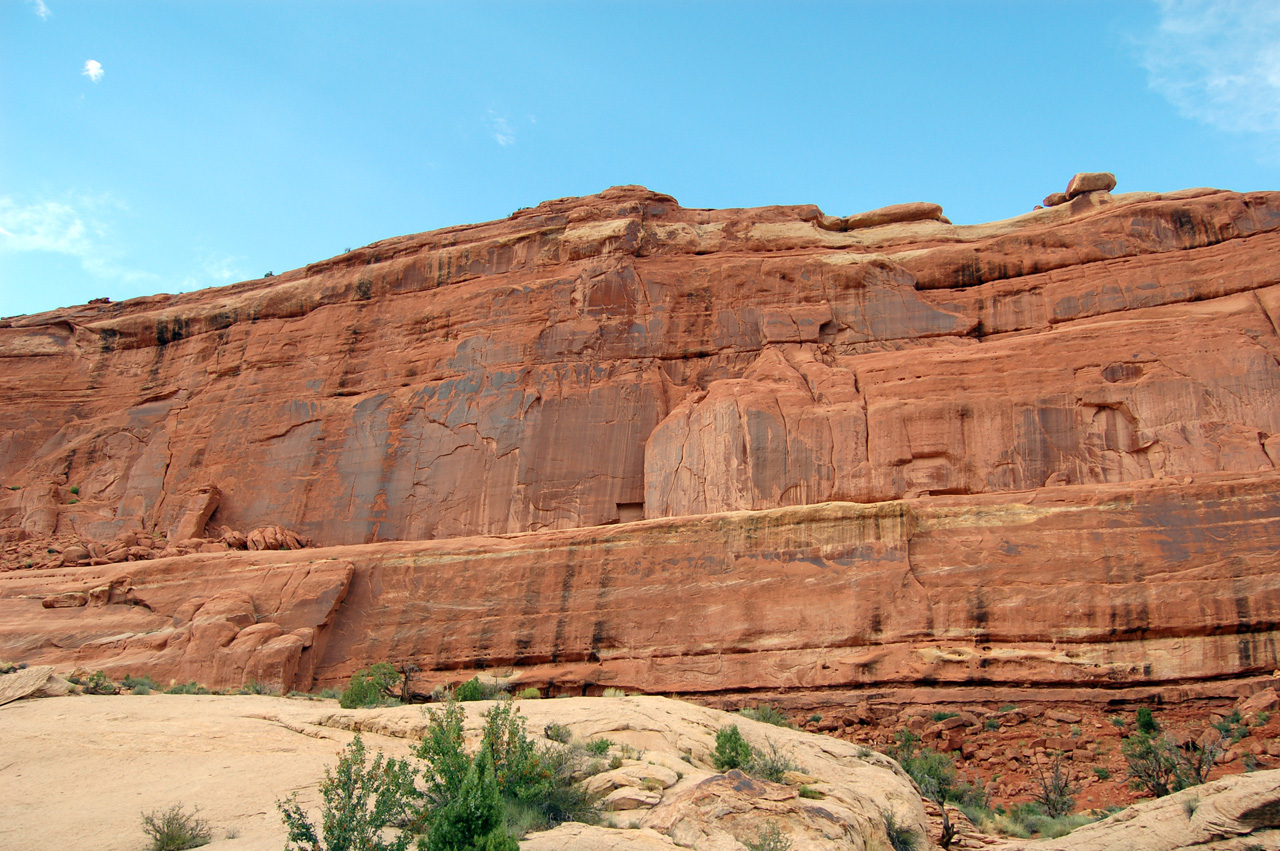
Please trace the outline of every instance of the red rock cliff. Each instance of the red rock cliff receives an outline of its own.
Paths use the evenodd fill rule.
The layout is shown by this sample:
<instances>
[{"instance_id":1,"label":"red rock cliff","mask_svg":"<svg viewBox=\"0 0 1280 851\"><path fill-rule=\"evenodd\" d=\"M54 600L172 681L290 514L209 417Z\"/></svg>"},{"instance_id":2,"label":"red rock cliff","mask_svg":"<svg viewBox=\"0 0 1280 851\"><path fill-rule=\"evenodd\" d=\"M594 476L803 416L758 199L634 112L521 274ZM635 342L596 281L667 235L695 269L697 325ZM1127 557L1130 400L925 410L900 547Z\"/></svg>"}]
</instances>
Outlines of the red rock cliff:
<instances>
[{"instance_id":1,"label":"red rock cliff","mask_svg":"<svg viewBox=\"0 0 1280 851\"><path fill-rule=\"evenodd\" d=\"M276 277L198 293L68 309L0 321L0 398L11 417L0 437L0 480L13 487L0 511L9 540L74 535L87 542L180 529L284 525L324 546L580 529L622 520L671 518L659 547L643 531L583 532L343 552L313 592L255 595L237 584L274 561L213 554L131 568L135 595L164 573L150 610L180 628L182 601L244 591L236 616L281 624L257 644L295 636L291 677L334 679L391 655L439 672L485 664L598 666L571 676L665 691L929 679L1113 683L1232 676L1276 668L1274 562L1280 530L1275 501L1280 443L1280 193L1187 192L1113 195L1101 190L1001 223L955 227L925 203L837 220L810 206L696 211L636 186L558 200L495 222L394 239ZM776 549L743 531L704 541L701 515L834 502L867 504L818 512L894 518L887 527ZM10 603L112 579L37 571L7 576ZM35 610L6 646L37 646L38 623L89 615L75 608ZM237 578L188 586L220 559L237 566ZM308 617L275 617L294 594ZM724 528L776 522L731 514ZM939 642L969 642L959 662ZM805 526L804 512L775 521Z\"/></svg>"}]
</instances>

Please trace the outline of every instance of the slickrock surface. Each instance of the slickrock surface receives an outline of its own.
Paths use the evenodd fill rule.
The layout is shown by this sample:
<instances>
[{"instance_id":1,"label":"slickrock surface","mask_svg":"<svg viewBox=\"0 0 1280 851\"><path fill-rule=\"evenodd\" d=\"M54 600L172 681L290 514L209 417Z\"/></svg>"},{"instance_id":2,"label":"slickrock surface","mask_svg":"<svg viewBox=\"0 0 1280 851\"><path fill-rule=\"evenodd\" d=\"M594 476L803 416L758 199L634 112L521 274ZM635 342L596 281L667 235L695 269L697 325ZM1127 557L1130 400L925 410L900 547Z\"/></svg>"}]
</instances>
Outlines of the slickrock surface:
<instances>
[{"instance_id":1,"label":"slickrock surface","mask_svg":"<svg viewBox=\"0 0 1280 851\"><path fill-rule=\"evenodd\" d=\"M179 803L198 807L215 832L211 848L276 851L284 845L284 830L274 802L296 791L305 807L318 808L317 783L356 730L362 732L368 750L406 756L427 725L420 707L345 711L332 703L264 697L154 695L103 697L82 696L23 701L0 708L0 846L16 851L66 847L128 851L145 845L139 814ZM794 851L818 851L841 839L854 848L886 847L884 813L920 834L925 830L924 812L913 786L892 760L827 737L769 726L714 710L655 697L519 701L529 731L537 740L547 723L565 724L579 742L602 737L632 749L619 768L588 780L620 802L629 790L644 803L611 813L618 829L566 826L551 835L533 835L521 846L528 849L675 847L670 840L704 849L740 850L739 839L755 839L767 823L774 822L792 839ZM735 722L753 746L775 745L797 763L820 799L800 798L798 782L787 786L714 771L709 759L718 727ZM488 702L466 703L468 736L476 745ZM586 831L590 841L574 845L563 835Z\"/></svg>"},{"instance_id":2,"label":"slickrock surface","mask_svg":"<svg viewBox=\"0 0 1280 851\"><path fill-rule=\"evenodd\" d=\"M420 688L496 669L550 692L598 691L606 686L704 697L804 691L812 703L895 687L1081 689L1098 701L1144 688L1236 696L1276 669L1280 533L1280 193L1187 192L1110 194L1108 174L1079 179L1063 203L1003 222L957 227L925 202L834 218L811 206L697 211L637 186L548 202L500 221L392 239L270 279L183 295L90 305L0 321L0 401L10 416L1 435L0 659L227 686L256 680L287 690L337 684L373 661L418 666Z\"/></svg>"}]
</instances>

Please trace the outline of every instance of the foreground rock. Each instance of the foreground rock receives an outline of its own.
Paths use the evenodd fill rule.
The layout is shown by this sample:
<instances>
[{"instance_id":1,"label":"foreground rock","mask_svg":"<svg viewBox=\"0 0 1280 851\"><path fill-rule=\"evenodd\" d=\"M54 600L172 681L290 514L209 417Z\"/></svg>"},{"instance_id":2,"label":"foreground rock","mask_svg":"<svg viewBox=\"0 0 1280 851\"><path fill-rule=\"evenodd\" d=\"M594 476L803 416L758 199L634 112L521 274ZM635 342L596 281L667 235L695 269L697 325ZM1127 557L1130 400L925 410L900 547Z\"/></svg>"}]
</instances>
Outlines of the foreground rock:
<instances>
[{"instance_id":1,"label":"foreground rock","mask_svg":"<svg viewBox=\"0 0 1280 851\"><path fill-rule=\"evenodd\" d=\"M73 697L15 703L0 711L0 740L8 767L0 772L0 795L13 818L0 819L0 846L17 851L55 847L133 850L142 844L139 813L180 803L199 807L215 830L215 846L278 851L285 839L274 801L298 790L305 807L317 806L316 783L355 729L362 731L370 748L405 755L426 726L420 707L342 712L332 703L271 698L155 695L146 697ZM522 847L656 848L682 846L737 851L771 822L792 839L795 851L825 849L838 839L859 848L883 847L885 814L919 833L924 830L924 812L910 782L888 758L825 737L768 726L708 709L654 697L519 702L532 734L553 722L567 725L579 741L605 737L617 744L627 772L612 772L619 788L648 791L644 804L613 815L617 829L568 826L553 834L531 837ZM759 746L775 745L799 764L821 799L800 798L799 787L716 773L709 760L717 728L737 722L748 740ZM468 736L477 740L487 702L466 704ZM74 780L86 776L98 778L92 785Z\"/></svg>"},{"instance_id":2,"label":"foreground rock","mask_svg":"<svg viewBox=\"0 0 1280 851\"><path fill-rule=\"evenodd\" d=\"M1004 851L1111 851L1115 849L1139 849L1143 851L1168 851L1270 849L1280 847L1280 771L1268 771L1222 779L1159 799L1138 804L1105 820L1079 828L1063 838L1047 841L1007 844Z\"/></svg>"}]
</instances>

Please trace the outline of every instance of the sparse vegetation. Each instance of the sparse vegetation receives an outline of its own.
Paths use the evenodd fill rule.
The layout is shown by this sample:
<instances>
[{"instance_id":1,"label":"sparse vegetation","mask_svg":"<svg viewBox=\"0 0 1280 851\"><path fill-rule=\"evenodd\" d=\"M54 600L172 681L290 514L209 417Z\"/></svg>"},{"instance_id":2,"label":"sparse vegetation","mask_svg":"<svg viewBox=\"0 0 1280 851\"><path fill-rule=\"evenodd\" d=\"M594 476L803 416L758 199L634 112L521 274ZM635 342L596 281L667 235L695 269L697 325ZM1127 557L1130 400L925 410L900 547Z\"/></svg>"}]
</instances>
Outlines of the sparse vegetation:
<instances>
[{"instance_id":1,"label":"sparse vegetation","mask_svg":"<svg viewBox=\"0 0 1280 851\"><path fill-rule=\"evenodd\" d=\"M952 718L957 717L958 713L946 711L940 711L932 713L931 717L934 722L938 722Z\"/></svg>"},{"instance_id":2,"label":"sparse vegetation","mask_svg":"<svg viewBox=\"0 0 1280 851\"><path fill-rule=\"evenodd\" d=\"M750 851L788 851L792 846L792 841L778 826L776 822L768 821L754 840L743 840L743 844Z\"/></svg>"},{"instance_id":3,"label":"sparse vegetation","mask_svg":"<svg viewBox=\"0 0 1280 851\"><path fill-rule=\"evenodd\" d=\"M567 744L571 741L572 735L570 730L567 726L553 722L544 727L544 736L549 740L563 744Z\"/></svg>"},{"instance_id":4,"label":"sparse vegetation","mask_svg":"<svg viewBox=\"0 0 1280 851\"><path fill-rule=\"evenodd\" d=\"M1035 778L1038 788L1034 798L1052 820L1070 813L1074 805L1074 793L1079 790L1071 781L1068 771L1063 764L1061 751L1055 751L1047 764L1037 764Z\"/></svg>"},{"instance_id":5,"label":"sparse vegetation","mask_svg":"<svg viewBox=\"0 0 1280 851\"><path fill-rule=\"evenodd\" d=\"M595 756L603 756L608 753L614 743L610 740L606 738L601 738L590 741L586 746L587 752Z\"/></svg>"},{"instance_id":6,"label":"sparse vegetation","mask_svg":"<svg viewBox=\"0 0 1280 851\"><path fill-rule=\"evenodd\" d=\"M383 662L356 672L351 678L347 688L339 698L340 707L347 709L383 706L398 704L400 700L394 695L393 687L400 682L400 675L391 664Z\"/></svg>"},{"instance_id":7,"label":"sparse vegetation","mask_svg":"<svg viewBox=\"0 0 1280 851\"><path fill-rule=\"evenodd\" d=\"M626 697L626 693L624 689L613 687L606 687L603 692L602 696L608 698L617 698Z\"/></svg>"},{"instance_id":8,"label":"sparse vegetation","mask_svg":"<svg viewBox=\"0 0 1280 851\"><path fill-rule=\"evenodd\" d=\"M519 699L541 699L541 693L539 689L535 687L527 687L519 692L516 697Z\"/></svg>"},{"instance_id":9,"label":"sparse vegetation","mask_svg":"<svg viewBox=\"0 0 1280 851\"><path fill-rule=\"evenodd\" d=\"M744 717L761 722L781 727L794 728L794 726L778 708L770 704L761 704L754 707L745 707L739 710L738 714Z\"/></svg>"},{"instance_id":10,"label":"sparse vegetation","mask_svg":"<svg viewBox=\"0 0 1280 851\"><path fill-rule=\"evenodd\" d=\"M1125 760L1132 788L1146 791L1156 797L1161 797L1186 788L1204 783L1220 751L1216 743L1192 743L1181 749L1168 735L1158 735L1159 726L1149 710L1139 709L1137 731L1125 739L1120 748Z\"/></svg>"},{"instance_id":11,"label":"sparse vegetation","mask_svg":"<svg viewBox=\"0 0 1280 851\"><path fill-rule=\"evenodd\" d=\"M796 770L796 765L769 740L767 750L754 749L745 739L735 724L718 729L716 737L716 745L712 755L714 765L720 772L738 769L761 779L773 782L781 782L785 772Z\"/></svg>"},{"instance_id":12,"label":"sparse vegetation","mask_svg":"<svg viewBox=\"0 0 1280 851\"><path fill-rule=\"evenodd\" d=\"M898 823L896 817L892 811L887 811L883 814L884 828L893 851L916 851L919 836L909 826Z\"/></svg>"},{"instance_id":13,"label":"sparse vegetation","mask_svg":"<svg viewBox=\"0 0 1280 851\"><path fill-rule=\"evenodd\" d=\"M182 851L208 844L212 838L212 831L207 821L198 817L198 809L188 814L182 804L176 804L165 811L156 810L142 815L142 824L143 830L151 840L150 851Z\"/></svg>"},{"instance_id":14,"label":"sparse vegetation","mask_svg":"<svg viewBox=\"0 0 1280 851\"><path fill-rule=\"evenodd\" d=\"M384 839L384 829L403 823L410 814L417 791L414 786L414 771L406 760L387 759L379 752L368 765L363 739L357 734L341 756L335 770L327 769L319 788L322 799L322 818L319 834L294 795L277 803L287 830L287 849L303 851L406 851L412 838L407 830L390 840Z\"/></svg>"},{"instance_id":15,"label":"sparse vegetation","mask_svg":"<svg viewBox=\"0 0 1280 851\"><path fill-rule=\"evenodd\" d=\"M210 693L208 689L194 681L183 684L176 684L171 686L165 690L165 694L178 694L201 695Z\"/></svg>"}]
</instances>

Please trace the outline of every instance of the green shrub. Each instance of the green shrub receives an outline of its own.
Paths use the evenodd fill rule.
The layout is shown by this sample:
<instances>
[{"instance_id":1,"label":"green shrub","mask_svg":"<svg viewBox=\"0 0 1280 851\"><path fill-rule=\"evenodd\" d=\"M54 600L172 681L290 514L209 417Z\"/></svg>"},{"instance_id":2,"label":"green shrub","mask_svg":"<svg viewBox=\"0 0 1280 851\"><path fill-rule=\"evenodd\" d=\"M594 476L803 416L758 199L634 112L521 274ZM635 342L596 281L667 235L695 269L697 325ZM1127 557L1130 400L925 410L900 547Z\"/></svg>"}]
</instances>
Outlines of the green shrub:
<instances>
[{"instance_id":1,"label":"green shrub","mask_svg":"<svg viewBox=\"0 0 1280 851\"><path fill-rule=\"evenodd\" d=\"M184 684L176 684L168 688L165 692L167 694L179 694L198 695L209 694L209 690L194 681Z\"/></svg>"},{"instance_id":2,"label":"green shrub","mask_svg":"<svg viewBox=\"0 0 1280 851\"><path fill-rule=\"evenodd\" d=\"M208 844L213 837L208 821L198 818L198 809L188 815L181 804L176 804L167 810L163 811L156 810L142 815L143 830L150 838L151 842L150 851L182 851Z\"/></svg>"},{"instance_id":3,"label":"green shrub","mask_svg":"<svg viewBox=\"0 0 1280 851\"><path fill-rule=\"evenodd\" d=\"M784 775L788 772L797 770L796 764L778 750L776 743L769 741L767 750L751 749L751 758L746 768L747 773L764 780L776 783L783 783Z\"/></svg>"},{"instance_id":4,"label":"green shrub","mask_svg":"<svg viewBox=\"0 0 1280 851\"><path fill-rule=\"evenodd\" d=\"M502 847L503 838L492 834L488 816L461 816L455 801L470 794L472 811L488 810L485 770L492 774L506 836L520 835L531 829L547 828L568 820L592 822L597 819L594 803L573 778L577 767L574 761L576 750L537 746L528 736L525 723L512 702L504 700L486 713L479 757L470 759L463 749L463 713L459 703L451 699L440 711L430 711L430 724L416 755L425 761L423 774L426 802L424 820L432 825L431 848L468 848L472 845L457 845L464 830L472 830L471 843L485 842L494 848ZM445 817L449 826L436 838L436 822ZM468 776L472 787L463 795ZM482 758L488 766L477 766Z\"/></svg>"},{"instance_id":5,"label":"green shrub","mask_svg":"<svg viewBox=\"0 0 1280 851\"><path fill-rule=\"evenodd\" d=\"M548 739L563 744L568 744L571 740L572 734L569 728L564 725L553 722L544 726L544 736Z\"/></svg>"},{"instance_id":6,"label":"green shrub","mask_svg":"<svg viewBox=\"0 0 1280 851\"><path fill-rule=\"evenodd\" d=\"M342 755L335 770L326 769L325 776L319 787L322 799L322 818L319 835L294 795L277 802L287 829L287 849L306 851L406 851L412 838L410 831L402 831L390 840L384 839L384 829L409 821L417 794L414 784L415 771L406 760L386 759L380 751L374 758L372 764L366 765L366 750L358 733Z\"/></svg>"},{"instance_id":7,"label":"green shrub","mask_svg":"<svg viewBox=\"0 0 1280 851\"><path fill-rule=\"evenodd\" d=\"M358 671L352 676L347 689L342 693L339 699L340 706L347 709L389 705L399 702L393 692L393 688L401 679L399 674L389 663L376 663L368 669Z\"/></svg>"},{"instance_id":8,"label":"green shrub","mask_svg":"<svg viewBox=\"0 0 1280 851\"><path fill-rule=\"evenodd\" d=\"M739 710L738 714L751 719L781 727L794 728L785 715L777 708L770 704L762 704L755 707L745 707Z\"/></svg>"},{"instance_id":9,"label":"green shrub","mask_svg":"<svg viewBox=\"0 0 1280 851\"><path fill-rule=\"evenodd\" d=\"M541 693L539 689L535 687L527 687L519 692L517 696L520 699L541 699Z\"/></svg>"},{"instance_id":10,"label":"green shrub","mask_svg":"<svg viewBox=\"0 0 1280 851\"><path fill-rule=\"evenodd\" d=\"M486 699L485 688L477 676L465 682L458 686L455 692L455 699L461 702L466 702L477 701Z\"/></svg>"},{"instance_id":11,"label":"green shrub","mask_svg":"<svg viewBox=\"0 0 1280 851\"><path fill-rule=\"evenodd\" d=\"M82 687L87 694L110 695L119 693L119 689L105 674L102 670L94 672L84 683Z\"/></svg>"},{"instance_id":12,"label":"green shrub","mask_svg":"<svg viewBox=\"0 0 1280 851\"><path fill-rule=\"evenodd\" d=\"M947 711L939 711L932 713L931 717L934 722L940 722L952 718L957 717L958 713Z\"/></svg>"},{"instance_id":13,"label":"green shrub","mask_svg":"<svg viewBox=\"0 0 1280 851\"><path fill-rule=\"evenodd\" d=\"M798 791L799 797L809 799L823 799L825 796L819 791L807 785L801 785Z\"/></svg>"},{"instance_id":14,"label":"green shrub","mask_svg":"<svg viewBox=\"0 0 1280 851\"><path fill-rule=\"evenodd\" d=\"M244 695L275 695L279 693L276 690L267 684L257 680L251 680L240 687L235 694Z\"/></svg>"},{"instance_id":15,"label":"green shrub","mask_svg":"<svg viewBox=\"0 0 1280 851\"><path fill-rule=\"evenodd\" d=\"M474 849L518 849L518 845L507 833L504 826L504 812L492 758L488 748L482 746L480 753L470 764L455 794L431 817L430 828L425 844L420 845L428 851L470 851Z\"/></svg>"},{"instance_id":16,"label":"green shrub","mask_svg":"<svg viewBox=\"0 0 1280 851\"><path fill-rule=\"evenodd\" d=\"M1220 750L1216 743L1203 746L1194 743L1187 749L1180 748L1167 736L1158 736L1141 730L1123 740L1120 751L1125 760L1132 788L1146 791L1158 798L1205 782Z\"/></svg>"},{"instance_id":17,"label":"green shrub","mask_svg":"<svg viewBox=\"0 0 1280 851\"><path fill-rule=\"evenodd\" d=\"M1136 724L1138 732L1150 735L1155 733L1159 730L1159 726L1155 720L1151 709L1144 707L1137 709L1136 718Z\"/></svg>"},{"instance_id":18,"label":"green shrub","mask_svg":"<svg viewBox=\"0 0 1280 851\"><path fill-rule=\"evenodd\" d=\"M1105 766L1094 766L1093 772L1099 780L1107 780L1111 778L1111 773Z\"/></svg>"},{"instance_id":19,"label":"green shrub","mask_svg":"<svg viewBox=\"0 0 1280 851\"><path fill-rule=\"evenodd\" d=\"M149 687L145 685L136 685L129 692L134 695L149 695L154 691Z\"/></svg>"},{"instance_id":20,"label":"green shrub","mask_svg":"<svg viewBox=\"0 0 1280 851\"><path fill-rule=\"evenodd\" d=\"M914 831L908 826L898 823L893 812L887 810L882 816L887 837L894 851L915 851L917 846L918 838Z\"/></svg>"},{"instance_id":21,"label":"green shrub","mask_svg":"<svg viewBox=\"0 0 1280 851\"><path fill-rule=\"evenodd\" d=\"M608 698L617 698L626 697L626 693L624 689L613 687L606 687L603 692L602 696Z\"/></svg>"},{"instance_id":22,"label":"green shrub","mask_svg":"<svg viewBox=\"0 0 1280 851\"><path fill-rule=\"evenodd\" d=\"M590 741L586 746L587 753L597 756L603 756L608 753L614 743L610 740L606 738L601 738Z\"/></svg>"},{"instance_id":23,"label":"green shrub","mask_svg":"<svg viewBox=\"0 0 1280 851\"><path fill-rule=\"evenodd\" d=\"M713 762L717 770L724 771L735 769L744 769L750 764L752 757L752 749L743 737L736 724L718 729L716 736L716 743L713 755Z\"/></svg>"},{"instance_id":24,"label":"green shrub","mask_svg":"<svg viewBox=\"0 0 1280 851\"><path fill-rule=\"evenodd\" d=\"M129 675L125 675L121 682L121 686L127 690L131 690L141 687L151 690L159 690L161 686L148 676L136 677Z\"/></svg>"},{"instance_id":25,"label":"green shrub","mask_svg":"<svg viewBox=\"0 0 1280 851\"><path fill-rule=\"evenodd\" d=\"M781 830L775 822L769 821L762 829L754 840L744 840L743 843L749 851L788 851L792 846L792 840L785 834Z\"/></svg>"},{"instance_id":26,"label":"green shrub","mask_svg":"<svg viewBox=\"0 0 1280 851\"><path fill-rule=\"evenodd\" d=\"M74 495L78 495L80 492L80 488L74 485L69 488L70 494Z\"/></svg>"}]
</instances>

